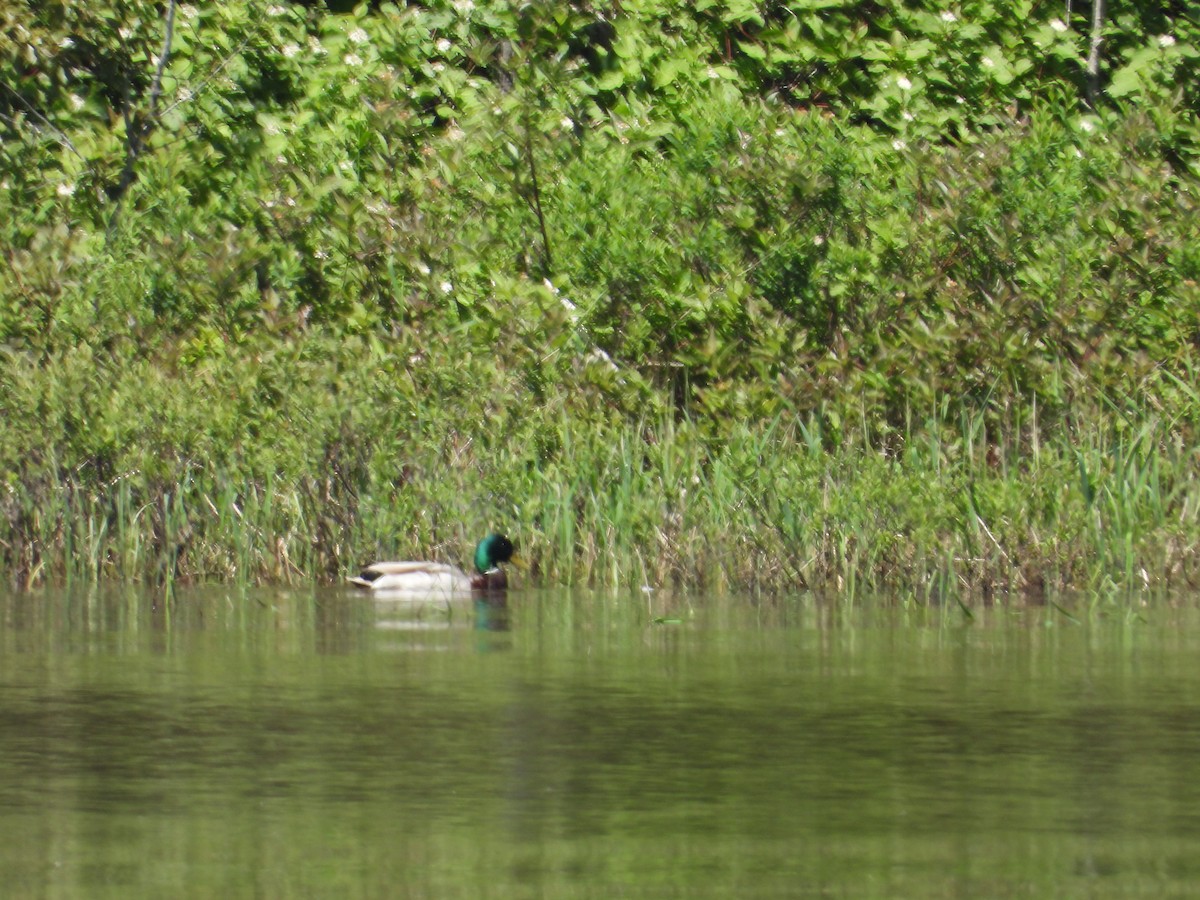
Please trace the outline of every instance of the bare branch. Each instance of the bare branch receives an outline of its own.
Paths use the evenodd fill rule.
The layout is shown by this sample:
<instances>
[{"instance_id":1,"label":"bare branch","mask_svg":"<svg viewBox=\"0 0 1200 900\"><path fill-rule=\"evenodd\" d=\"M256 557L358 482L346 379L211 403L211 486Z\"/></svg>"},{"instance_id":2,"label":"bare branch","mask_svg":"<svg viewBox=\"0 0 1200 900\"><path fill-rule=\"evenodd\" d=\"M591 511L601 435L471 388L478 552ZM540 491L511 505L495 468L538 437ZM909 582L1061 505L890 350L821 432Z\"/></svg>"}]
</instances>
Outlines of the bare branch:
<instances>
[{"instance_id":1,"label":"bare branch","mask_svg":"<svg viewBox=\"0 0 1200 900\"><path fill-rule=\"evenodd\" d=\"M1092 6L1093 10L1090 48L1086 66L1088 104L1094 109L1099 94L1100 78L1100 51L1102 42L1105 13L1105 0L1093 0Z\"/></svg>"},{"instance_id":2,"label":"bare branch","mask_svg":"<svg viewBox=\"0 0 1200 900\"><path fill-rule=\"evenodd\" d=\"M115 234L123 200L136 175L135 168L145 143L158 123L158 104L162 88L162 81L169 58L173 35L177 0L169 0L166 13L163 45L157 61L149 96L149 104L144 118L134 115L126 82L122 113L126 128L126 159L114 193L114 207L106 232L106 240L111 241Z\"/></svg>"},{"instance_id":3,"label":"bare branch","mask_svg":"<svg viewBox=\"0 0 1200 900\"><path fill-rule=\"evenodd\" d=\"M160 54L151 88L148 117L150 122L154 121L162 88L162 82L169 56L172 42L176 9L176 0L170 0L167 11L163 46Z\"/></svg>"}]
</instances>

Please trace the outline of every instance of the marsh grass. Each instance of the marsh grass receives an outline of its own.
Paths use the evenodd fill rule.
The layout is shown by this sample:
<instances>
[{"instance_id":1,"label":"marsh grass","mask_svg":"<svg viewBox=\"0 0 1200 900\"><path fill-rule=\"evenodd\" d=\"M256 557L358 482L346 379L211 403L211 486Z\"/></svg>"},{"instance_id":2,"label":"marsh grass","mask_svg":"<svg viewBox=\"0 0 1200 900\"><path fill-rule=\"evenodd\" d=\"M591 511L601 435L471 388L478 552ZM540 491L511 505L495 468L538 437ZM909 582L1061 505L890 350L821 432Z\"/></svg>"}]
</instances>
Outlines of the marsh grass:
<instances>
[{"instance_id":1,"label":"marsh grass","mask_svg":"<svg viewBox=\"0 0 1200 900\"><path fill-rule=\"evenodd\" d=\"M352 341L320 346L338 357L311 368L302 352L270 376L293 386L273 410L269 435L261 420L227 408L231 385L263 379L263 358L233 361L226 377L195 376L178 398L150 386L158 402L127 406L122 432L135 437L66 462L65 446L24 461L21 476L5 490L0 553L14 585L124 580L149 583L337 581L372 558L433 558L465 563L475 539L489 529L504 529L516 539L533 583L628 589L820 593L850 599L886 593L925 603L960 599L968 605L1079 590L1104 599L1132 590L1193 586L1197 581L1198 454L1185 423L1197 410L1181 406L1173 414L1109 404L1046 428L1035 408L967 408L952 397L909 411L901 427L888 428L864 414L843 417L835 439L828 414L783 412L768 420L716 425L652 404L639 416L579 401L587 385L576 384L567 400L534 405L523 377L501 378L485 397L464 389L436 400L415 393L398 397L367 376L378 364L357 358ZM136 392L117 377L115 388L81 403L101 406ZM221 422L228 438L201 444L197 421ZM312 372L339 372L339 393Z\"/></svg>"}]
</instances>

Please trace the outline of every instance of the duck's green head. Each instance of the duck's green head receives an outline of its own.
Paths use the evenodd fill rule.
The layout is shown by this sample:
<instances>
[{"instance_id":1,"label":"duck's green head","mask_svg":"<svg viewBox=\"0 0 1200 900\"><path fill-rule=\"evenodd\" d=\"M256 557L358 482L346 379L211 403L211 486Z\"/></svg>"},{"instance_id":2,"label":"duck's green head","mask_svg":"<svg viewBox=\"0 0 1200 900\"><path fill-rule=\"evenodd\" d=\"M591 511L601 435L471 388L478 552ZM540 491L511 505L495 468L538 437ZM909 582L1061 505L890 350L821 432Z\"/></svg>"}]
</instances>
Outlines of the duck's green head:
<instances>
[{"instance_id":1,"label":"duck's green head","mask_svg":"<svg viewBox=\"0 0 1200 900\"><path fill-rule=\"evenodd\" d=\"M508 562L513 558L514 546L508 538L501 534L491 532L477 544L474 561L477 572L484 573L495 568L502 562Z\"/></svg>"}]
</instances>

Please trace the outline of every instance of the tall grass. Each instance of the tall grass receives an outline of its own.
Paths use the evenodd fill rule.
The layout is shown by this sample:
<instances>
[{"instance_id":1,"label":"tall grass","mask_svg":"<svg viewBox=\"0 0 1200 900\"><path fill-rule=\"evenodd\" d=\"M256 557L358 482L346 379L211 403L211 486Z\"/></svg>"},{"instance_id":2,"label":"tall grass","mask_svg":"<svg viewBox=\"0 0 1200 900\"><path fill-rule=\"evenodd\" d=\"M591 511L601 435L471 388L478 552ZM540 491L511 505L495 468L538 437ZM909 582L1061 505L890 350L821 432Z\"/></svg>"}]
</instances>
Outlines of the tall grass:
<instances>
[{"instance_id":1,"label":"tall grass","mask_svg":"<svg viewBox=\"0 0 1200 900\"><path fill-rule=\"evenodd\" d=\"M1200 540L1200 456L1190 422L1200 421L1200 407L1184 393L1169 419L1153 404L1107 403L1047 426L1030 407L970 406L950 397L910 410L900 427L889 427L862 410L835 418L826 411L785 411L766 421L714 423L650 401L641 412L610 408L580 370L539 402L523 372L469 356L470 335L457 337L455 380L435 371L405 376L440 386L436 393L397 379L386 359L363 355L358 339L314 337L286 357L259 354L228 360L225 368L161 373L143 364L103 373L66 400L50 401L59 372L39 361L5 382L5 404L40 408L47 431L9 429L3 446L8 480L0 497L0 558L13 585L115 580L159 583L333 581L376 557L433 558L465 562L477 537L498 528L514 536L536 582L566 585L829 593L851 598L887 591L930 602L953 595L974 602L1068 590L1108 591L1191 586L1200 578L1194 559ZM290 385L266 406L243 403L244 384L269 381ZM28 448L62 421L64 437L35 453ZM89 431L68 432L68 416L92 423Z\"/></svg>"},{"instance_id":2,"label":"tall grass","mask_svg":"<svg viewBox=\"0 0 1200 900\"><path fill-rule=\"evenodd\" d=\"M47 580L305 580L333 577L377 555L464 558L470 542L487 528L505 528L517 538L537 580L567 585L673 585L714 590L822 590L850 595L899 590L930 600L955 592L982 597L1054 589L1190 584L1200 490L1195 479L1195 458L1158 446L1150 430L1127 436L1085 435L1085 442L1043 441L1037 455L1005 470L967 456L956 459L928 446L928 430L905 435L915 449L896 457L846 447L817 454L779 421L763 428L739 426L714 444L667 420L609 432L575 433L575 423L559 420L565 438L552 465L527 475L508 488L521 502L481 515L497 498L479 493L474 465L503 469L512 462L505 447L440 484L416 479L402 489L424 498L420 519L433 520L427 534L404 514L412 507L375 500L321 507L304 483L274 478L234 481L186 478L151 498L136 500L128 480L118 481L107 495L56 485L26 512L24 531L5 535L6 561L25 586ZM383 497L394 484L361 484L360 496ZM351 522L345 529L320 527L327 519Z\"/></svg>"}]
</instances>

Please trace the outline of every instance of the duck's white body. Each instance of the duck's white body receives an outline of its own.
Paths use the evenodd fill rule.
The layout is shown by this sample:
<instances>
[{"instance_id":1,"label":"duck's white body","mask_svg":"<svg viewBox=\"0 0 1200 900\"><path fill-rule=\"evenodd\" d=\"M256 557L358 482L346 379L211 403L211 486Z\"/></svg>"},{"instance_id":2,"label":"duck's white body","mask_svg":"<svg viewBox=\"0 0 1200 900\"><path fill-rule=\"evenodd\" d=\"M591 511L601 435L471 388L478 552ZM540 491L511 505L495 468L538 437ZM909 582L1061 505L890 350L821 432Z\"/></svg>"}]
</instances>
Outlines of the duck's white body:
<instances>
[{"instance_id":1,"label":"duck's white body","mask_svg":"<svg viewBox=\"0 0 1200 900\"><path fill-rule=\"evenodd\" d=\"M376 562L368 567L360 575L349 579L351 583L379 594L397 595L410 594L415 597L460 596L470 595L472 588L472 578L459 568L449 564L418 561Z\"/></svg>"}]
</instances>

